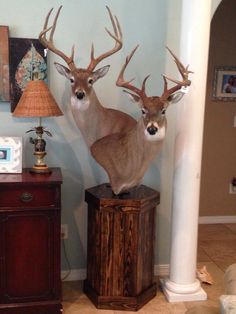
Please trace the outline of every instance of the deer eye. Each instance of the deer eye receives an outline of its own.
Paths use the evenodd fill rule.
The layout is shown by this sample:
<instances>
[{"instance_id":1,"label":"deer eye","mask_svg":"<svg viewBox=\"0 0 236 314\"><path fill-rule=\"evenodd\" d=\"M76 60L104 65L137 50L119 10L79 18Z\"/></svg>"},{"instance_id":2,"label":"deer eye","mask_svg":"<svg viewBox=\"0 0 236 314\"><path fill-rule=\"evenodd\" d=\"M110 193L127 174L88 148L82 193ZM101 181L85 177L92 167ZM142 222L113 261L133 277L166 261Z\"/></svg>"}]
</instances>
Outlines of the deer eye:
<instances>
[{"instance_id":1,"label":"deer eye","mask_svg":"<svg viewBox=\"0 0 236 314\"><path fill-rule=\"evenodd\" d=\"M94 81L92 80L94 79L90 78L88 80L88 84L92 85Z\"/></svg>"},{"instance_id":2,"label":"deer eye","mask_svg":"<svg viewBox=\"0 0 236 314\"><path fill-rule=\"evenodd\" d=\"M74 83L74 78L70 78L70 82L73 83Z\"/></svg>"},{"instance_id":3,"label":"deer eye","mask_svg":"<svg viewBox=\"0 0 236 314\"><path fill-rule=\"evenodd\" d=\"M142 114L145 115L146 115L147 111L145 108L141 108Z\"/></svg>"},{"instance_id":4,"label":"deer eye","mask_svg":"<svg viewBox=\"0 0 236 314\"><path fill-rule=\"evenodd\" d=\"M166 111L166 109L162 109L161 114L164 115L165 115Z\"/></svg>"}]
</instances>

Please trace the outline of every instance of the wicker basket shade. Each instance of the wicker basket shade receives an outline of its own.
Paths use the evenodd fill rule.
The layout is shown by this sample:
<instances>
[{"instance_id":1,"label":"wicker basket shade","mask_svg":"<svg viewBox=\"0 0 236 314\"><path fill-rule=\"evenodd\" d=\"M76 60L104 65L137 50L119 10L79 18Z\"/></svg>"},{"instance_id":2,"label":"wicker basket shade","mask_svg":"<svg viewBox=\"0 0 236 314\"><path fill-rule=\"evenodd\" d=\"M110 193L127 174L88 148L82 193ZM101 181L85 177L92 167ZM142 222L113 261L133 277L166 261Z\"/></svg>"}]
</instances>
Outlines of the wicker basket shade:
<instances>
[{"instance_id":1,"label":"wicker basket shade","mask_svg":"<svg viewBox=\"0 0 236 314\"><path fill-rule=\"evenodd\" d=\"M42 117L59 116L63 115L54 98L50 92L46 84L43 80L35 80L33 81L29 81L16 107L13 113L13 116L20 117Z\"/></svg>"}]
</instances>

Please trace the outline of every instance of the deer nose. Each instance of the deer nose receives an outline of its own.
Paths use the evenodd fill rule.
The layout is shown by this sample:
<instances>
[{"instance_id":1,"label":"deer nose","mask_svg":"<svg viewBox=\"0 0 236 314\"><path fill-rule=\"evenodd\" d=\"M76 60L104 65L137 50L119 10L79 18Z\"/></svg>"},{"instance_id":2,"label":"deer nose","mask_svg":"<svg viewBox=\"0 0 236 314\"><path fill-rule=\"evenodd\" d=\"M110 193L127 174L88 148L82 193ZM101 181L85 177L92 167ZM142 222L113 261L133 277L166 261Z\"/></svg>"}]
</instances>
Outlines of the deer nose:
<instances>
[{"instance_id":1,"label":"deer nose","mask_svg":"<svg viewBox=\"0 0 236 314\"><path fill-rule=\"evenodd\" d=\"M84 98L85 94L83 91L78 91L80 92L76 92L76 97L80 100L82 100Z\"/></svg>"},{"instance_id":2,"label":"deer nose","mask_svg":"<svg viewBox=\"0 0 236 314\"><path fill-rule=\"evenodd\" d=\"M148 133L151 135L155 135L158 130L158 128L154 126L149 126L147 129Z\"/></svg>"}]
</instances>

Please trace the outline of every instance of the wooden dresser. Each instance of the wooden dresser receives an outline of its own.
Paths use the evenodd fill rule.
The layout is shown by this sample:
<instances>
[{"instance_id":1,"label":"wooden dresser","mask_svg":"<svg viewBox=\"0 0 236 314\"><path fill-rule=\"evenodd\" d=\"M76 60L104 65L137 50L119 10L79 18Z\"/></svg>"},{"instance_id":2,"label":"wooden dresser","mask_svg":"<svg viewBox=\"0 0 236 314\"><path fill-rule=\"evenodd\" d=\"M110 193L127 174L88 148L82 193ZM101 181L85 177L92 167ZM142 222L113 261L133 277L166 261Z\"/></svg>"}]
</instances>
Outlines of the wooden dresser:
<instances>
[{"instance_id":1,"label":"wooden dresser","mask_svg":"<svg viewBox=\"0 0 236 314\"><path fill-rule=\"evenodd\" d=\"M62 313L61 298L60 261L60 228L61 206L61 188L62 178L60 168L52 168L52 174L34 174L30 173L29 169L23 169L22 174L0 174L0 314L57 314Z\"/></svg>"}]
</instances>

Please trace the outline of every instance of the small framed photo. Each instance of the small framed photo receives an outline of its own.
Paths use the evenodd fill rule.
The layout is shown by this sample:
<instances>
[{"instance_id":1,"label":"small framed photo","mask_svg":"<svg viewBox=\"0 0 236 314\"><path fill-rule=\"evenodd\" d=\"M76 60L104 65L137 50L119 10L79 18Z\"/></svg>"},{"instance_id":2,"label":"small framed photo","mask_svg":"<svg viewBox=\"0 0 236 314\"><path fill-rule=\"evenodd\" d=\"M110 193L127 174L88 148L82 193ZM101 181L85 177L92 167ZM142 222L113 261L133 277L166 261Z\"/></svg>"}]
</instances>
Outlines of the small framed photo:
<instances>
[{"instance_id":1,"label":"small framed photo","mask_svg":"<svg viewBox=\"0 0 236 314\"><path fill-rule=\"evenodd\" d=\"M0 137L0 173L21 173L22 171L22 138L20 137Z\"/></svg>"},{"instance_id":2,"label":"small framed photo","mask_svg":"<svg viewBox=\"0 0 236 314\"><path fill-rule=\"evenodd\" d=\"M214 79L213 90L213 99L216 101L236 101L236 66L217 66L219 67L215 67Z\"/></svg>"}]
</instances>

